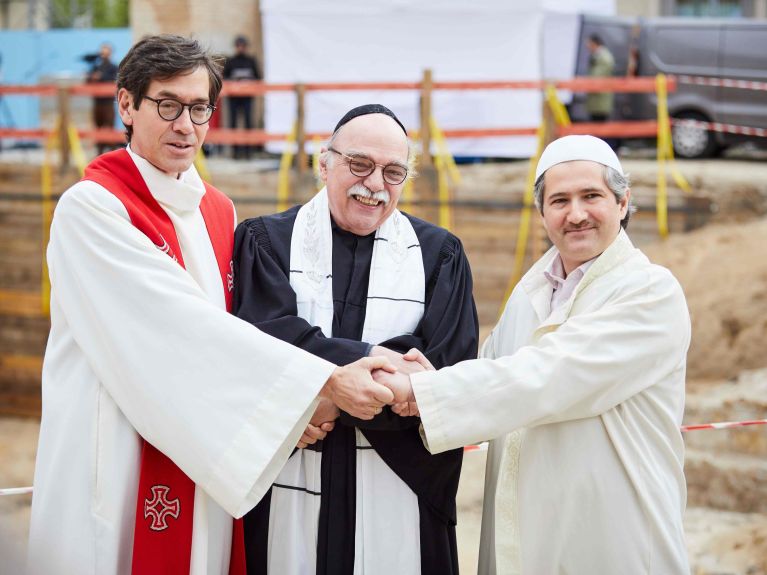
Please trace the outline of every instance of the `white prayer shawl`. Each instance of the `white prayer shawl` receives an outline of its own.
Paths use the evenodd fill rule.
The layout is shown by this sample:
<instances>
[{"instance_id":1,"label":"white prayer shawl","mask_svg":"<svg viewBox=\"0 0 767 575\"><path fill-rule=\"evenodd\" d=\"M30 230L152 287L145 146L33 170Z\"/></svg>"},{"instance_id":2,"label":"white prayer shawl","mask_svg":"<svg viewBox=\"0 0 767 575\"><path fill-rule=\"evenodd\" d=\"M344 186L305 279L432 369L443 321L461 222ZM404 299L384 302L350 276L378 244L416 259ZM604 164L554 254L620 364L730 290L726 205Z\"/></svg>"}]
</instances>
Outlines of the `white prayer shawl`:
<instances>
[{"instance_id":1,"label":"white prayer shawl","mask_svg":"<svg viewBox=\"0 0 767 575\"><path fill-rule=\"evenodd\" d=\"M419 510L416 495L384 462L357 428L355 573L369 575L420 574ZM410 221L396 209L376 232L371 264L365 320L362 341L376 344L396 336L412 333L423 315L425 294L425 277L421 249ZM321 453L308 450L300 450L290 458L273 489L270 510L268 571L273 574L294 573L309 574L315 572L317 539L321 486ZM290 282L296 294L299 316L320 327L326 337L332 337L333 310L332 264L332 230L326 188L299 210L293 227L290 256Z\"/></svg>"},{"instance_id":2,"label":"white prayer shawl","mask_svg":"<svg viewBox=\"0 0 767 575\"><path fill-rule=\"evenodd\" d=\"M28 562L30 574L110 575L130 573L142 436L167 455L196 483L191 574L224 574L228 572L232 516L242 516L260 500L290 454L316 407L315 397L335 366L271 337L226 312L220 274L199 207L205 189L193 166L177 181L130 152L143 178L174 224L186 266L184 270L131 224L127 211L115 196L93 181L78 182L63 195L56 208L47 255L51 280L51 329L43 367L43 412L35 473Z\"/></svg>"},{"instance_id":3,"label":"white prayer shawl","mask_svg":"<svg viewBox=\"0 0 767 575\"><path fill-rule=\"evenodd\" d=\"M681 574L689 571L681 521L687 492L683 472L683 444L679 428L683 414L686 355L690 338L689 317L682 289L667 269L651 264L622 231L610 247L594 262L567 302L550 313L552 287L542 273L558 253L553 248L537 262L516 287L499 322L482 348L482 359L411 377L429 449L434 453L491 438L486 474L479 571L480 575L562 573Z\"/></svg>"}]
</instances>

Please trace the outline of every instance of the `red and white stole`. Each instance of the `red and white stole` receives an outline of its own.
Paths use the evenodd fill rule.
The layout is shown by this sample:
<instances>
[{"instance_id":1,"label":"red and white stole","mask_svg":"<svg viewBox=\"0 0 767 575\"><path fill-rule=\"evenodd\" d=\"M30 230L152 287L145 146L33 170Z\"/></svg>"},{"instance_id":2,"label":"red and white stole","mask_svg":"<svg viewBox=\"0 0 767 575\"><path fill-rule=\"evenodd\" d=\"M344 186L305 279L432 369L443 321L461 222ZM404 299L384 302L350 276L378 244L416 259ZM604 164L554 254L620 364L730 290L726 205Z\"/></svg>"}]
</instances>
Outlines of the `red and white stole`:
<instances>
[{"instance_id":1,"label":"red and white stole","mask_svg":"<svg viewBox=\"0 0 767 575\"><path fill-rule=\"evenodd\" d=\"M142 451L134 536L132 572L137 575L188 575L190 570L195 484L167 457L144 440ZM126 209L133 225L143 233L161 250L184 268L184 263L177 236L171 220L152 195L127 150L122 149L99 156L86 168L84 179L100 184L119 199ZM200 208L213 248L221 276L227 311L231 311L232 295L232 261L234 216L232 202L218 190L205 183L206 192L201 201ZM244 540L242 520L234 520L229 575L242 575L246 574Z\"/></svg>"}]
</instances>

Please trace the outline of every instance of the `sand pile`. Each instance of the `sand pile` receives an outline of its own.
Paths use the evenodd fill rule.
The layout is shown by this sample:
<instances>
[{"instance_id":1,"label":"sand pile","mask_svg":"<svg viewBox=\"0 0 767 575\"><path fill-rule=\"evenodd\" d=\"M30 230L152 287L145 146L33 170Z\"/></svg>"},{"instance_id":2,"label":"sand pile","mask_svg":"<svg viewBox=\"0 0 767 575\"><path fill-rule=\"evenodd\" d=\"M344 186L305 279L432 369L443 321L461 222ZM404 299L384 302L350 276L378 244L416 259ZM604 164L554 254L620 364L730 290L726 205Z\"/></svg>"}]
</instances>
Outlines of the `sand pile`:
<instances>
[{"instance_id":1,"label":"sand pile","mask_svg":"<svg viewBox=\"0 0 767 575\"><path fill-rule=\"evenodd\" d=\"M764 254L767 243L767 218L743 223L715 224L688 234L675 236L664 242L646 246L644 250L651 260L671 269L684 288L692 317L693 337L688 359L688 376L689 380L733 378L743 371L767 366L767 353L764 348L767 337L767 259Z\"/></svg>"}]
</instances>

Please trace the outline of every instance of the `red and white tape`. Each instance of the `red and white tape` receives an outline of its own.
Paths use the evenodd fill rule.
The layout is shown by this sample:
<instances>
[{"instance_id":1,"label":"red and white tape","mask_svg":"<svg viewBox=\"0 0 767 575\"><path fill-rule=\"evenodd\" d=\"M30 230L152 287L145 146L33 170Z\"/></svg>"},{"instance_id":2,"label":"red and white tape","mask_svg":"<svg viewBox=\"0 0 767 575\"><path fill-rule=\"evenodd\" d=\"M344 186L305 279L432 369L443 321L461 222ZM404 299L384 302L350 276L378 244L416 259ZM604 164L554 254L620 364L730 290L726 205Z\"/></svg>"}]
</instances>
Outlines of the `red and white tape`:
<instances>
[{"instance_id":1,"label":"red and white tape","mask_svg":"<svg viewBox=\"0 0 767 575\"><path fill-rule=\"evenodd\" d=\"M760 425L767 425L767 419L760 420L749 420L737 422L723 422L704 424L685 425L681 427L681 431L684 432L707 429L724 429Z\"/></svg>"},{"instance_id":2,"label":"red and white tape","mask_svg":"<svg viewBox=\"0 0 767 575\"><path fill-rule=\"evenodd\" d=\"M735 422L719 422L704 424L698 424L684 425L680 427L681 432L685 432L708 429L725 429L761 425L767 425L767 419L761 420L750 420ZM485 451L488 449L488 442L484 442L476 445L469 445L464 447L464 452Z\"/></svg>"},{"instance_id":3,"label":"red and white tape","mask_svg":"<svg viewBox=\"0 0 767 575\"><path fill-rule=\"evenodd\" d=\"M679 83L717 87L724 87L751 90L767 91L767 82L707 77L697 76L681 75L676 77Z\"/></svg>"},{"instance_id":4,"label":"red and white tape","mask_svg":"<svg viewBox=\"0 0 767 575\"><path fill-rule=\"evenodd\" d=\"M688 119L671 119L673 125L688 126L705 129L712 131L761 137L767 137L767 129L763 128L748 127L729 124L707 122L698 120Z\"/></svg>"},{"instance_id":5,"label":"red and white tape","mask_svg":"<svg viewBox=\"0 0 767 575\"><path fill-rule=\"evenodd\" d=\"M0 496L11 495L17 495L28 494L33 492L33 487L30 486L28 487L8 488L0 489Z\"/></svg>"}]
</instances>

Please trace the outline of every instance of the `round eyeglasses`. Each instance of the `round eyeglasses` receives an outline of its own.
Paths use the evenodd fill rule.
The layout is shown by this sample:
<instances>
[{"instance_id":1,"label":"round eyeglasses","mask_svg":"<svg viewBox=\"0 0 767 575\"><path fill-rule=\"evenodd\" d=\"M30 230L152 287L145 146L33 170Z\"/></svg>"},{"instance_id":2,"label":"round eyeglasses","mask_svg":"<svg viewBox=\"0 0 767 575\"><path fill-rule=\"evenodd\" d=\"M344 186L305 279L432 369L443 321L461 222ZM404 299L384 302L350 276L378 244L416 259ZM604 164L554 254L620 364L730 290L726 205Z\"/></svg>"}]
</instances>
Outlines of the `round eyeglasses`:
<instances>
[{"instance_id":1,"label":"round eyeglasses","mask_svg":"<svg viewBox=\"0 0 767 575\"><path fill-rule=\"evenodd\" d=\"M157 105L157 110L160 117L164 120L169 121L173 121L180 117L186 107L189 109L190 118L192 122L197 125L203 125L209 121L216 107L210 104L199 103L191 104L184 104L174 99L165 98L157 99L148 96L144 96L144 98L153 102Z\"/></svg>"},{"instance_id":2,"label":"round eyeglasses","mask_svg":"<svg viewBox=\"0 0 767 575\"><path fill-rule=\"evenodd\" d=\"M385 165L381 165L374 162L370 159L363 156L351 156L343 153L333 148L328 148L328 151L335 153L345 158L348 162L350 172L357 177L366 177L373 173L377 166L382 168L382 174L384 181L392 185L400 185L407 177L408 173L408 169L400 164L392 163Z\"/></svg>"}]
</instances>

